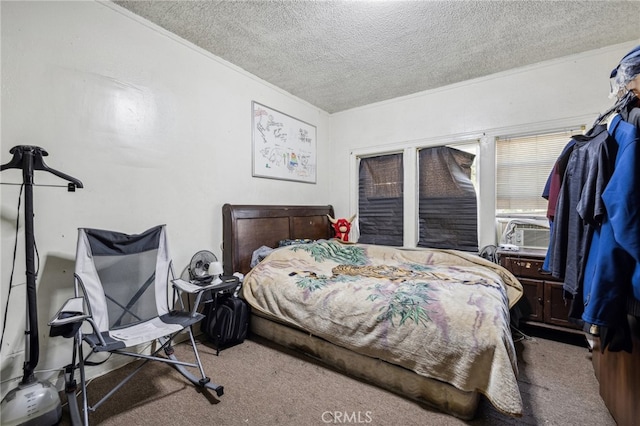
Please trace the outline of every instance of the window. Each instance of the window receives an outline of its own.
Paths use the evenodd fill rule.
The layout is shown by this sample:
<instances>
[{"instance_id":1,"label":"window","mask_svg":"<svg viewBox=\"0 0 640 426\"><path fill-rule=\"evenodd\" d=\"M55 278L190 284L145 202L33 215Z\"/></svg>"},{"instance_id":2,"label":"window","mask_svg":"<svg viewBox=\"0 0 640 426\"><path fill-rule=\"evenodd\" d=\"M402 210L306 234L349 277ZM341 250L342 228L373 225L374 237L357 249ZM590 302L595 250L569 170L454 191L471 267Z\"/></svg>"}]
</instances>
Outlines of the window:
<instances>
[{"instance_id":1,"label":"window","mask_svg":"<svg viewBox=\"0 0 640 426\"><path fill-rule=\"evenodd\" d=\"M478 214L476 188L476 165L479 146L478 139L473 141L432 147L406 146L401 153L383 154L357 158L359 243L398 246L416 246L455 249L477 252L478 243Z\"/></svg>"},{"instance_id":2,"label":"window","mask_svg":"<svg viewBox=\"0 0 640 426\"><path fill-rule=\"evenodd\" d=\"M415 247L439 247L475 252L479 246L496 243L503 235L503 225L514 220L540 219L534 222L546 225L547 200L542 197L547 180L558 157L574 135L580 134L585 130L569 123L562 131L543 131L531 134L532 125L522 129L530 133L496 137L500 133L452 135L446 138L435 138L396 144L393 149L396 153L389 154L389 146L352 151L350 175L352 184L350 206L358 212L358 241L365 243Z\"/></svg>"},{"instance_id":3,"label":"window","mask_svg":"<svg viewBox=\"0 0 640 426\"><path fill-rule=\"evenodd\" d=\"M419 186L419 237L418 246L426 247L463 250L476 252L478 248L477 201L476 192L472 178L472 172L476 157L475 153L468 151L475 151L477 143L469 146L464 150L448 146L441 146L421 149L418 156Z\"/></svg>"},{"instance_id":4,"label":"window","mask_svg":"<svg viewBox=\"0 0 640 426\"><path fill-rule=\"evenodd\" d=\"M403 246L403 196L403 154L390 154L375 157L361 158L359 168L359 210L358 214L360 230L359 242L363 243L396 246Z\"/></svg>"},{"instance_id":5,"label":"window","mask_svg":"<svg viewBox=\"0 0 640 426\"><path fill-rule=\"evenodd\" d=\"M558 157L573 135L581 133L578 129L530 136L498 138L496 142L496 216L524 215L529 216L546 216L547 202L542 196L548 177Z\"/></svg>"}]
</instances>

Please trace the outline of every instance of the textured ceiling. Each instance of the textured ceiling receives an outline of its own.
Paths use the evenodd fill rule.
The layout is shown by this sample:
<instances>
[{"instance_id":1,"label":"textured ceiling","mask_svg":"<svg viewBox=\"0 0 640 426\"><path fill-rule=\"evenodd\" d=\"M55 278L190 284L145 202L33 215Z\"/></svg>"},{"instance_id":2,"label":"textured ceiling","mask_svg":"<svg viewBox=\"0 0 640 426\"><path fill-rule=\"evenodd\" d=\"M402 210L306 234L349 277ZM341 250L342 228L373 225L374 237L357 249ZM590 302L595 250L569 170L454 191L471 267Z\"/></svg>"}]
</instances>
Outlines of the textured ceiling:
<instances>
[{"instance_id":1,"label":"textured ceiling","mask_svg":"<svg viewBox=\"0 0 640 426\"><path fill-rule=\"evenodd\" d=\"M410 94L539 62L633 40L640 40L640 1L230 1L114 1L119 5L192 43L330 113Z\"/></svg>"}]
</instances>

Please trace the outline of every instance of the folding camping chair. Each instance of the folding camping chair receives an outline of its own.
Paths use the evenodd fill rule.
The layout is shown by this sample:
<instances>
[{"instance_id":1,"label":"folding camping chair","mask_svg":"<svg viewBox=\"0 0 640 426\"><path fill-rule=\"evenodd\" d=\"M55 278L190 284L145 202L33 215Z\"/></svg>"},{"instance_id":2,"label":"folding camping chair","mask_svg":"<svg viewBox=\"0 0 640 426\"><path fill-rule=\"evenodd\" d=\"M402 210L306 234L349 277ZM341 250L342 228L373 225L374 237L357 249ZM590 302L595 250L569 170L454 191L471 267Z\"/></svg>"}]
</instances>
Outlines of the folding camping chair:
<instances>
[{"instance_id":1,"label":"folding camping chair","mask_svg":"<svg viewBox=\"0 0 640 426\"><path fill-rule=\"evenodd\" d=\"M160 225L135 236L111 231L83 228L79 229L75 269L75 297L67 301L50 323L51 334L75 338L71 364L65 368L66 390L73 424L88 424L88 411L94 411L127 382L150 360L169 363L195 385L214 390L219 397L223 394L223 387L211 382L204 372L192 333L191 326L205 317L197 311L202 294L216 284L204 286L191 285L181 280L174 280L173 268L168 251L165 225ZM93 352L107 352L137 358L144 361L140 365L93 406L88 405L85 365L89 363L83 356L83 341L89 345ZM196 363L182 362L176 358L171 343L173 338L183 331L188 332ZM77 384L73 374L78 368L83 399L82 414L78 409L76 397ZM197 294L193 308L187 311L182 296L184 292ZM86 320L91 326L91 332L84 333L81 326ZM186 367L199 369L200 377L196 377ZM163 349L165 356L158 356ZM145 343L144 347L132 348ZM152 353L145 351L150 346ZM181 309L176 310L174 304Z\"/></svg>"}]
</instances>

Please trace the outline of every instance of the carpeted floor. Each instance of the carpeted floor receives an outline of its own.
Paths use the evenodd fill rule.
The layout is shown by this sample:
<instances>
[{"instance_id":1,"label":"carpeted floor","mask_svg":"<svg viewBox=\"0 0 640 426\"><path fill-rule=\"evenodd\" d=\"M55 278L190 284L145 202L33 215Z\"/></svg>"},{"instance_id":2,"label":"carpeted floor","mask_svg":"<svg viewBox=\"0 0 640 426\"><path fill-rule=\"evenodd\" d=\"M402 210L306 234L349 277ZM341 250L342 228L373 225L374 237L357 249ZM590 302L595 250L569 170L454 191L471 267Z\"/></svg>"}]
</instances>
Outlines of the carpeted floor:
<instances>
[{"instance_id":1,"label":"carpeted floor","mask_svg":"<svg viewBox=\"0 0 640 426\"><path fill-rule=\"evenodd\" d=\"M465 421L437 412L394 394L336 372L309 358L272 344L257 337L223 351L216 358L214 349L204 342L198 343L205 370L214 382L224 385L225 393L219 398L199 392L169 366L152 363L96 411L89 415L92 425L159 425L172 424L197 425L288 425L295 426L337 424L401 425L582 425L606 426L616 424L599 396L589 351L583 346L556 341L544 336L534 336L516 343L519 361L519 385L524 404L524 415L520 418L505 417L483 399L475 420ZM100 394L118 378L123 377L131 370L131 365L91 381L88 394ZM61 425L70 425L66 405ZM177 352L185 350L184 343L176 347Z\"/></svg>"}]
</instances>

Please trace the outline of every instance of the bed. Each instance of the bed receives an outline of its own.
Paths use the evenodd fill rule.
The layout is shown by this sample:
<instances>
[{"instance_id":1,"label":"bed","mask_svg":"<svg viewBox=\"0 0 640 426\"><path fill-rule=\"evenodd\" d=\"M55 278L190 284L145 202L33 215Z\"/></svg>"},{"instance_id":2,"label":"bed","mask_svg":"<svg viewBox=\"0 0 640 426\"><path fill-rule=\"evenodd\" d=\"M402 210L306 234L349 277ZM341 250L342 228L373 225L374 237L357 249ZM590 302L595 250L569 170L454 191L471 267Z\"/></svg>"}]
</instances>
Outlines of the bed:
<instances>
[{"instance_id":1,"label":"bed","mask_svg":"<svg viewBox=\"0 0 640 426\"><path fill-rule=\"evenodd\" d=\"M223 261L225 273L240 272L245 274L242 295L252 307L251 332L279 344L305 353L343 372L465 420L474 418L482 394L499 412L516 417L522 416L522 402L517 382L517 363L509 325L509 310L523 294L521 284L507 270L476 255L449 250L407 249L340 242L333 239L327 214L335 218L332 206L273 206L224 204L223 209ZM265 258L252 268L255 250L269 248Z\"/></svg>"}]
</instances>

